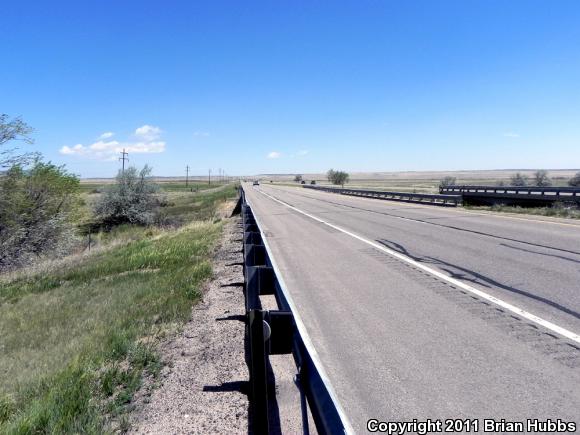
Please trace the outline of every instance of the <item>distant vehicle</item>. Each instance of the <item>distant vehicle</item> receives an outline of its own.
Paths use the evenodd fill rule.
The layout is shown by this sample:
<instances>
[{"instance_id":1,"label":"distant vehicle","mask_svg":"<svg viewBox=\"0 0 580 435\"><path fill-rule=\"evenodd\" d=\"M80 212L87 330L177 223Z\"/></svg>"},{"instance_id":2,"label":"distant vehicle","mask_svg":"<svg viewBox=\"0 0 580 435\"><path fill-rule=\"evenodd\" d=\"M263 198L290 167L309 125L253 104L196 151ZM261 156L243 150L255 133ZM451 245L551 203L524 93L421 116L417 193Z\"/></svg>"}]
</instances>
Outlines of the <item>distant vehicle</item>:
<instances>
[{"instance_id":1,"label":"distant vehicle","mask_svg":"<svg viewBox=\"0 0 580 435\"><path fill-rule=\"evenodd\" d=\"M315 180L311 180L310 184L313 185L317 184L316 183L316 181Z\"/></svg>"},{"instance_id":2,"label":"distant vehicle","mask_svg":"<svg viewBox=\"0 0 580 435\"><path fill-rule=\"evenodd\" d=\"M302 179L301 184L305 184L307 183L303 180Z\"/></svg>"},{"instance_id":3,"label":"distant vehicle","mask_svg":"<svg viewBox=\"0 0 580 435\"><path fill-rule=\"evenodd\" d=\"M256 179L253 183L254 186L258 186L259 185L259 181L257 180Z\"/></svg>"}]
</instances>

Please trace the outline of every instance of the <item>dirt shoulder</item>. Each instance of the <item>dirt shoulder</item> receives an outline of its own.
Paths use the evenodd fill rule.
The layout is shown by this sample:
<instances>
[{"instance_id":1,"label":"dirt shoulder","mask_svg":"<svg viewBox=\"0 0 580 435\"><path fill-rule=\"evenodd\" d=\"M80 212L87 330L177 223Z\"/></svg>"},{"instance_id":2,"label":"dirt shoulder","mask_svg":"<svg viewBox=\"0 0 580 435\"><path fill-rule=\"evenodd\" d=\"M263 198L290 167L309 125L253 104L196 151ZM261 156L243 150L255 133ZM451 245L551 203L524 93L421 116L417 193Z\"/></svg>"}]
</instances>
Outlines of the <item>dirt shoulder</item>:
<instances>
[{"instance_id":1,"label":"dirt shoulder","mask_svg":"<svg viewBox=\"0 0 580 435\"><path fill-rule=\"evenodd\" d=\"M154 389L144 388L145 393L138 399L136 409L131 418L132 426L129 432L133 434L190 433L248 433L248 399L244 391L247 385L248 373L244 355L244 325L243 321L244 311L242 257L240 250L240 221L238 217L226 220L223 236L214 259L214 279L209 283L201 301L193 307L191 318L178 336L161 347L162 357L166 365L159 380L159 387Z\"/></svg>"}]
</instances>

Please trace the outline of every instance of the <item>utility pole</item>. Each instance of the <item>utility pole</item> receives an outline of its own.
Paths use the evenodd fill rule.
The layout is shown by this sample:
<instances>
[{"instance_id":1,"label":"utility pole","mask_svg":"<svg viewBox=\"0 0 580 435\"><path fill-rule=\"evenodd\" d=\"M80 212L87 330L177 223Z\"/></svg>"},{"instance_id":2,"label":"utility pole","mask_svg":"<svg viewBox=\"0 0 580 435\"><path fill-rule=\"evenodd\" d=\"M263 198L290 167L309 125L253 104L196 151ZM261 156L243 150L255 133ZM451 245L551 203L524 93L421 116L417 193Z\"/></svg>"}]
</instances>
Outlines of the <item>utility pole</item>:
<instances>
[{"instance_id":1,"label":"utility pole","mask_svg":"<svg viewBox=\"0 0 580 435\"><path fill-rule=\"evenodd\" d=\"M189 167L190 166L186 165L186 187L188 187L188 179Z\"/></svg>"},{"instance_id":2,"label":"utility pole","mask_svg":"<svg viewBox=\"0 0 580 435\"><path fill-rule=\"evenodd\" d=\"M128 157L125 156L128 156L128 152L125 152L125 148L124 147L122 152L120 152L122 155L123 156L119 158L119 161L122 161L122 173L124 173L125 165L125 161L129 161Z\"/></svg>"},{"instance_id":3,"label":"utility pole","mask_svg":"<svg viewBox=\"0 0 580 435\"><path fill-rule=\"evenodd\" d=\"M211 169L209 169L208 178L208 185L211 185Z\"/></svg>"}]
</instances>

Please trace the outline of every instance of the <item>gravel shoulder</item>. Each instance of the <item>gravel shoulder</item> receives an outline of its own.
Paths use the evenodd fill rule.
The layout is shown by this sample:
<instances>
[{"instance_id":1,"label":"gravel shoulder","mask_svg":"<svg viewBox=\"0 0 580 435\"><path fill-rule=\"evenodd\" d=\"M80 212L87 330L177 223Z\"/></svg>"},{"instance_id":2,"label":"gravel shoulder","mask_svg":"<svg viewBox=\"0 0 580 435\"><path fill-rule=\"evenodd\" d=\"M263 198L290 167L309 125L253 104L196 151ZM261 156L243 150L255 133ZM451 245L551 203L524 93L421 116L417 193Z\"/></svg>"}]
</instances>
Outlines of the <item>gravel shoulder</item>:
<instances>
[{"instance_id":1,"label":"gravel shoulder","mask_svg":"<svg viewBox=\"0 0 580 435\"><path fill-rule=\"evenodd\" d=\"M245 391L248 379L248 373L244 352L244 325L243 321L244 309L242 259L240 236L240 218L226 219L223 236L214 258L214 278L208 285L201 301L193 307L191 318L177 337L162 345L161 351L165 366L157 389L142 389L150 392L137 399L136 410L131 418L132 424L129 434L198 433L248 433L248 399Z\"/></svg>"}]
</instances>

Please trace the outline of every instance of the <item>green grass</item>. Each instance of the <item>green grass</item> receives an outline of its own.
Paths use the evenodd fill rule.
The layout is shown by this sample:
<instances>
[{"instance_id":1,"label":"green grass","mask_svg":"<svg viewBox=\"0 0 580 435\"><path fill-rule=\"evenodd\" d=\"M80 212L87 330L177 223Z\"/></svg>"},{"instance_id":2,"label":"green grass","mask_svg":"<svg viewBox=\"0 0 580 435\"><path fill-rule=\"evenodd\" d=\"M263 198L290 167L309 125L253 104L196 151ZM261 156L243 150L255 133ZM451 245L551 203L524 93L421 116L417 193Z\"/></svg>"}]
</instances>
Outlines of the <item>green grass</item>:
<instances>
[{"instance_id":1,"label":"green grass","mask_svg":"<svg viewBox=\"0 0 580 435\"><path fill-rule=\"evenodd\" d=\"M183 199L182 208L172 210L181 217L188 213L194 221L176 229L122 227L106 235L111 241L122 239L121 243L94 253L61 262L42 272L26 271L3 277L0 281L0 433L17 434L56 433L99 433L124 429L128 423L124 413L131 409L133 396L140 387L144 375L155 377L162 366L154 346L158 338L177 329L189 317L192 304L198 300L203 282L211 277L211 254L223 227L215 213L223 198L232 198L234 188L200 195L195 200Z\"/></svg>"},{"instance_id":2,"label":"green grass","mask_svg":"<svg viewBox=\"0 0 580 435\"><path fill-rule=\"evenodd\" d=\"M568 208L559 206L551 207L531 207L527 208L515 206L497 205L492 206L465 206L466 209L478 211L479 210L506 213L525 214L530 215L554 217L576 219L580 219L580 209Z\"/></svg>"},{"instance_id":3,"label":"green grass","mask_svg":"<svg viewBox=\"0 0 580 435\"><path fill-rule=\"evenodd\" d=\"M193 218L199 220L203 220L210 219L216 212L220 205L237 194L237 185L231 184L224 185L216 189L210 192L190 193L192 192L178 193L168 193L168 206L161 208L161 220L179 224L188 219Z\"/></svg>"},{"instance_id":4,"label":"green grass","mask_svg":"<svg viewBox=\"0 0 580 435\"><path fill-rule=\"evenodd\" d=\"M162 190L166 192L196 192L215 188L225 185L222 183L212 182L210 185L206 182L193 182L189 181L188 186L185 186L185 182L160 182L158 183Z\"/></svg>"},{"instance_id":5,"label":"green grass","mask_svg":"<svg viewBox=\"0 0 580 435\"><path fill-rule=\"evenodd\" d=\"M224 185L223 183L212 182L210 185L206 182L194 181L189 182L187 187L185 185L185 181L181 182L169 181L159 181L157 183L163 192L197 192L215 188ZM91 194L102 193L109 186L111 186L114 180L111 180L107 182L99 182L81 181L80 186L81 193Z\"/></svg>"}]
</instances>

